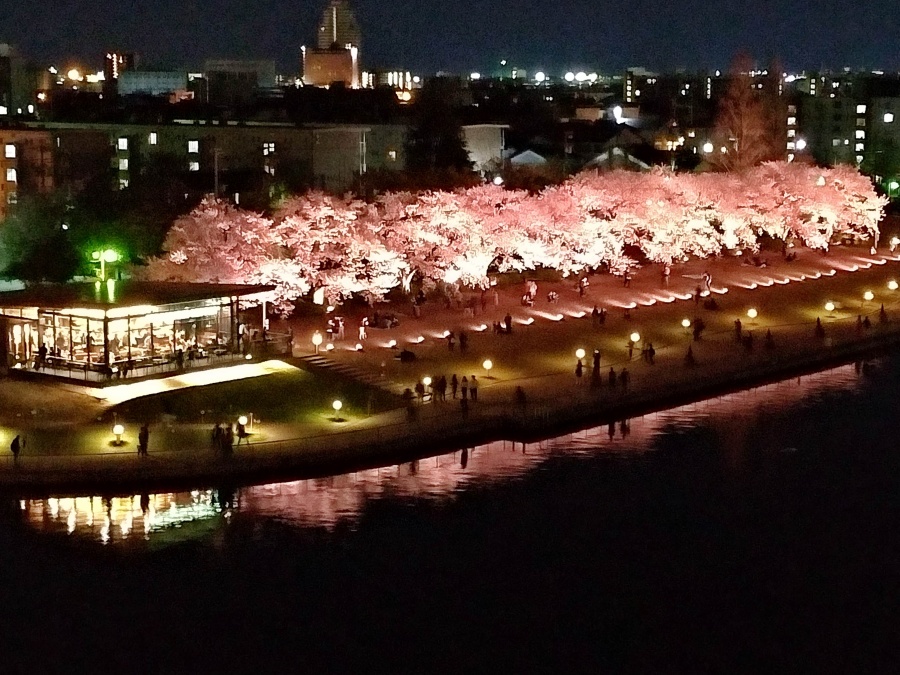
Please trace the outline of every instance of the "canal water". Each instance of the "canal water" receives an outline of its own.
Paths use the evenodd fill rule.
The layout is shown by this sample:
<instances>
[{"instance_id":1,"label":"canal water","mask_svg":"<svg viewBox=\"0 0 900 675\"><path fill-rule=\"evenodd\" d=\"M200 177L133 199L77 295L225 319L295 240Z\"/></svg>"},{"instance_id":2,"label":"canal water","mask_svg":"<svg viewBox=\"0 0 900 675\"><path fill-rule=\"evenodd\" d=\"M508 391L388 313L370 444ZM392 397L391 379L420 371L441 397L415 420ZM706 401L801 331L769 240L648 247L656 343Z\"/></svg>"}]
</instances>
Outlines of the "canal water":
<instances>
[{"instance_id":1,"label":"canal water","mask_svg":"<svg viewBox=\"0 0 900 675\"><path fill-rule=\"evenodd\" d=\"M853 365L534 444L495 443L409 463L327 478L251 486L206 486L184 493L3 499L0 522L0 672L86 670L178 673L192 671L458 672L500 669L515 672L877 672L896 663L900 590L900 359L884 359L860 371Z\"/></svg>"}]
</instances>

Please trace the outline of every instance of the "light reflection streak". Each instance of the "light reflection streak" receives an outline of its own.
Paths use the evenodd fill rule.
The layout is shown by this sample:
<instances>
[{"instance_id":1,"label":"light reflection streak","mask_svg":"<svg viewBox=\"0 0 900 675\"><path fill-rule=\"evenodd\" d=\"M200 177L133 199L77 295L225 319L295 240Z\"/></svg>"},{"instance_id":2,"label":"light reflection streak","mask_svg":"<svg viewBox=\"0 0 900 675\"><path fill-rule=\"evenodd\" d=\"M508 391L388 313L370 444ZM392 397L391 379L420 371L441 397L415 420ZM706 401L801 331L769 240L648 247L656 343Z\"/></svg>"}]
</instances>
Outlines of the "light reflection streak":
<instances>
[{"instance_id":1,"label":"light reflection streak","mask_svg":"<svg viewBox=\"0 0 900 675\"><path fill-rule=\"evenodd\" d=\"M527 444L498 441L468 449L465 462L460 451L407 463L329 477L294 481L241 488L232 494L209 489L180 493L166 493L107 498L91 497L34 499L20 502L25 520L34 530L83 537L102 543L140 542L157 537L199 537L210 531L210 527L192 529L187 524L208 521L215 530L244 518L271 518L300 527L335 528L338 524L358 521L371 501L383 498L402 499L446 500L474 485L490 485L523 476L554 457L608 454L631 456L653 451L655 439L670 433L673 427L688 428L701 424L714 426L725 436L733 435L744 419L749 424L777 413L793 403L806 402L816 395L857 386L858 378L852 365L632 419L627 438L621 437L621 426L617 424L611 439L608 426L601 426L541 442Z\"/></svg>"}]
</instances>

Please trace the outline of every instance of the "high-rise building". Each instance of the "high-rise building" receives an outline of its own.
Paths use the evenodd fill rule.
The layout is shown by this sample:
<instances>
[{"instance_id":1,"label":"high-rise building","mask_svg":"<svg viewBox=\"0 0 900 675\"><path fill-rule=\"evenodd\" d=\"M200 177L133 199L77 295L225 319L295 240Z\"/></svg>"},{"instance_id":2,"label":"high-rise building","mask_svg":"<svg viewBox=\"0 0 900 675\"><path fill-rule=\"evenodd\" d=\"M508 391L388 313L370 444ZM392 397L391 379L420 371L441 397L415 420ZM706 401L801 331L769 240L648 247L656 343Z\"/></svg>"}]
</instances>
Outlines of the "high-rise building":
<instances>
[{"instance_id":1,"label":"high-rise building","mask_svg":"<svg viewBox=\"0 0 900 675\"><path fill-rule=\"evenodd\" d=\"M335 47L348 50L355 47L359 51L361 40L361 32L354 14L349 5L348 0L330 0L328 6L324 9L318 29L317 42L317 49L331 49Z\"/></svg>"},{"instance_id":2,"label":"high-rise building","mask_svg":"<svg viewBox=\"0 0 900 675\"><path fill-rule=\"evenodd\" d=\"M126 53L113 50L108 50L104 57L104 78L103 87L106 92L117 92L119 78L122 73L133 70L136 65L136 57L134 53Z\"/></svg>"}]
</instances>

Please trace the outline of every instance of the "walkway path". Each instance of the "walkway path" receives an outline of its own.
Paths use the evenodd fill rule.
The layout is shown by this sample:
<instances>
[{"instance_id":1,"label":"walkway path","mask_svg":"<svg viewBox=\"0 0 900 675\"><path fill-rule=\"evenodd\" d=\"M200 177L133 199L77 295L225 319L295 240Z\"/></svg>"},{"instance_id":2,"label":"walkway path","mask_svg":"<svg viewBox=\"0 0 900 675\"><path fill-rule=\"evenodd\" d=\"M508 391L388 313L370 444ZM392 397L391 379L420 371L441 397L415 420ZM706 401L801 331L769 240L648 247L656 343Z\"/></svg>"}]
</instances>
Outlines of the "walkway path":
<instances>
[{"instance_id":1,"label":"walkway path","mask_svg":"<svg viewBox=\"0 0 900 675\"><path fill-rule=\"evenodd\" d=\"M533 434L556 425L606 420L775 377L789 369L814 369L820 362L852 359L859 351L900 342L900 291L888 289L888 282L900 274L897 257L841 248L828 257L806 252L792 264L779 260L764 268L741 265L738 259L694 262L674 270L667 288L655 269L642 270L627 289L615 278L595 276L584 298L569 284L541 284L537 305L526 308L516 302L522 287L501 289L497 303L471 317L458 309L435 309L426 304L423 318L401 317L401 326L389 331L371 331L362 351L355 351L356 341L345 341L319 359L306 358L317 367L330 367L397 393L424 376L475 374L480 381L479 400L465 415L458 401L419 406L416 422L408 422L403 408L327 428L268 423L254 428L249 447L242 446L226 461L211 449L209 425L185 424L171 419L152 425L149 458L138 458L134 448L135 425L129 425L123 447L112 446L109 424L87 424L62 432L26 433L26 446L18 462L5 450L0 453L0 484L33 486L37 491L49 486L126 485L305 472L310 473L375 462L405 454L427 454L500 435ZM633 376L627 390L605 384L597 390L589 386L592 350L601 350L602 373L627 367ZM712 277L712 295L721 308L713 312L692 300L700 276L708 269ZM628 357L628 337L633 331L655 346L655 364ZM468 353L450 350L443 333L464 330L470 334ZM511 336L476 330L502 318L508 311L515 319ZM387 345L392 339L417 353L415 363L400 363ZM701 341L695 343L680 322L700 318L708 325ZM734 319L756 337L752 351L735 341ZM311 322L293 321L299 357L303 335L310 335L317 326ZM585 376L579 385L574 374L576 348L586 349ZM593 326L590 313L595 303L610 310L604 326ZM529 401L525 411L512 405L513 387L523 386ZM0 429L0 448L7 448L16 428ZM770 329L777 347L765 350L762 338ZM813 330L817 316L823 321L825 336L817 339ZM865 315L873 325L870 329L857 329L857 316ZM698 363L690 368L684 360L689 345ZM488 376L480 364L488 357L496 364ZM560 303L546 303L548 290L558 291ZM878 320L882 302L890 322ZM759 313L753 320L745 313L752 307ZM864 300L866 290L873 292L873 300Z\"/></svg>"}]
</instances>

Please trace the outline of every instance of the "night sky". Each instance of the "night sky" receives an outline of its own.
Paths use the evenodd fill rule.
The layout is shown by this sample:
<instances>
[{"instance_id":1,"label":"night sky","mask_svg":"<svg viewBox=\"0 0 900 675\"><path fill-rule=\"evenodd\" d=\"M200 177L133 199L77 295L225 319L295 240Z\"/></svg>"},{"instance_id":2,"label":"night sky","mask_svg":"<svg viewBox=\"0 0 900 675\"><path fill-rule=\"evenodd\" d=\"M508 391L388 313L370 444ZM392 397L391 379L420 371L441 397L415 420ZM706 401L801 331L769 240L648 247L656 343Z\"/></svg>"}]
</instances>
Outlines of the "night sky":
<instances>
[{"instance_id":1,"label":"night sky","mask_svg":"<svg viewBox=\"0 0 900 675\"><path fill-rule=\"evenodd\" d=\"M502 56L533 73L536 69L558 74L570 69L611 73L633 65L662 70L678 68L725 68L734 52L744 47L763 64L776 53L787 68L900 68L900 15L896 0L588 0L352 0L363 34L363 67L401 67L425 74L439 70L467 73L474 70L488 72ZM71 0L50 3L1 0L0 40L16 44L29 59L65 64L77 62L100 68L102 51L109 46L139 53L144 67L201 67L205 57L273 58L283 72L297 72L300 44L314 44L315 27L326 0Z\"/></svg>"}]
</instances>

